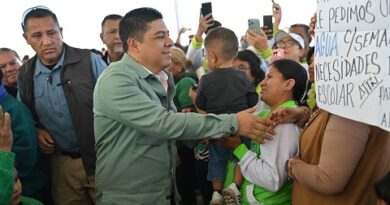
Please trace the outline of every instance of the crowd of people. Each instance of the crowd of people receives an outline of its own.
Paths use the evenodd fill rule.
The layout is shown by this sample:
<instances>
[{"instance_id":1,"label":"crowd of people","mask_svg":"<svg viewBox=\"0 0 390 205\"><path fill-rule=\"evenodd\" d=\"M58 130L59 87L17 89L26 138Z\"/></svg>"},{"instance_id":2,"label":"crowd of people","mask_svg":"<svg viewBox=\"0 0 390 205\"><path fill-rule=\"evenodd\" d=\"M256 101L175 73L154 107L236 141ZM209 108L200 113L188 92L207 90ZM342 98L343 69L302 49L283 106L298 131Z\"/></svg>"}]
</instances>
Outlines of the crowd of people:
<instances>
[{"instance_id":1,"label":"crowd of people","mask_svg":"<svg viewBox=\"0 0 390 205\"><path fill-rule=\"evenodd\" d=\"M292 205L332 204L349 205L390 204L390 133L380 128L330 113L316 106L314 48L309 46L315 31L316 16L310 19L310 24L293 24L286 31L278 29L282 18L282 9L279 4L273 3L273 28L263 27L259 32L249 28L241 40L231 29L226 28L210 14L199 16L199 27L187 46L180 45L180 37L187 29L180 29L177 42L172 41L162 15L158 10L145 7L132 10L123 15L109 14L102 20L100 37L106 48L105 53L92 49L75 48L63 41L63 30L55 13L45 6L38 6L27 9L22 16L23 37L36 53L32 58L23 59L11 48L0 48L0 191L0 204L23 205L159 204L194 205L198 204L223 205L254 204L275 205ZM197 195L201 195L201 202L197 202Z\"/></svg>"}]
</instances>

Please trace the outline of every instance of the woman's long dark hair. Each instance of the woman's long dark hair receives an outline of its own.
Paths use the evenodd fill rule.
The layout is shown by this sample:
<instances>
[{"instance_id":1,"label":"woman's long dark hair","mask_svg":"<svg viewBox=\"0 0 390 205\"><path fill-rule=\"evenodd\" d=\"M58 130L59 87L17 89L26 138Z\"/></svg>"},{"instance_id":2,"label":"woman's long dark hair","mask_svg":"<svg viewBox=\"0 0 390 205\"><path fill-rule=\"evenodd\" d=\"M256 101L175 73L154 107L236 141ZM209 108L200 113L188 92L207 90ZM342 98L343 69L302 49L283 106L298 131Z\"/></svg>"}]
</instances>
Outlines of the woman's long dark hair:
<instances>
[{"instance_id":1,"label":"woman's long dark hair","mask_svg":"<svg viewBox=\"0 0 390 205\"><path fill-rule=\"evenodd\" d=\"M254 80L253 84L256 86L264 79L265 75L265 74L261 67L262 62L261 60L253 51L249 50L243 50L239 51L236 57L236 59L243 61L248 62L250 70L250 73L254 76Z\"/></svg>"},{"instance_id":2,"label":"woman's long dark hair","mask_svg":"<svg viewBox=\"0 0 390 205\"><path fill-rule=\"evenodd\" d=\"M299 105L306 105L307 93L309 86L308 75L306 69L301 65L297 62L292 60L286 59L280 59L282 60L277 60L270 64L270 68L272 66L278 70L283 76L285 80L292 79L296 80L295 81L295 85L293 89L293 98L298 104Z\"/></svg>"}]
</instances>

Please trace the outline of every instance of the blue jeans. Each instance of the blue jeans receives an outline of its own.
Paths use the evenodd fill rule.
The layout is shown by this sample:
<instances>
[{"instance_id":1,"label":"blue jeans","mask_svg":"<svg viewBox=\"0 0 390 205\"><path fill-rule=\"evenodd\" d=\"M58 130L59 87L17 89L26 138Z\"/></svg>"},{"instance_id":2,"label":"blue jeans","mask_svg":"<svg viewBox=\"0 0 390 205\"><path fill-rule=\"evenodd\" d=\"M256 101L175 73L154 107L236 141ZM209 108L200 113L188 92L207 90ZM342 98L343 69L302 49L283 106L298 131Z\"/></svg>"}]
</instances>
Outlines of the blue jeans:
<instances>
[{"instance_id":1,"label":"blue jeans","mask_svg":"<svg viewBox=\"0 0 390 205\"><path fill-rule=\"evenodd\" d=\"M237 161L232 155L232 150L223 146L216 145L212 139L211 139L208 147L209 149L209 155L208 172L207 179L211 181L224 181L226 176L226 174L227 164L228 160ZM245 137L241 137L241 140L248 148L251 140Z\"/></svg>"}]
</instances>

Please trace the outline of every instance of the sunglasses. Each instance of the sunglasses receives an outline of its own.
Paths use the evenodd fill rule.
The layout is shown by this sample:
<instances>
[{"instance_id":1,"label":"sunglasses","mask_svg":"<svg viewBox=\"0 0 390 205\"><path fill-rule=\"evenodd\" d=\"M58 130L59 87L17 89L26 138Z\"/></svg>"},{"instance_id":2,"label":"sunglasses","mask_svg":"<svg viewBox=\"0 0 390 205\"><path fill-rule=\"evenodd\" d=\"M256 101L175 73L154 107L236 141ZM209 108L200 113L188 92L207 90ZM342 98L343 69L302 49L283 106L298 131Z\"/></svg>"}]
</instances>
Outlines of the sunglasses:
<instances>
[{"instance_id":1,"label":"sunglasses","mask_svg":"<svg viewBox=\"0 0 390 205\"><path fill-rule=\"evenodd\" d=\"M30 14L30 13L35 11L38 10L45 10L50 12L53 13L48 7L41 5L37 5L39 6L36 6L29 8L25 11L24 12L22 16L22 20L21 24L23 31L24 29L24 25L25 27L24 23L26 16Z\"/></svg>"}]
</instances>

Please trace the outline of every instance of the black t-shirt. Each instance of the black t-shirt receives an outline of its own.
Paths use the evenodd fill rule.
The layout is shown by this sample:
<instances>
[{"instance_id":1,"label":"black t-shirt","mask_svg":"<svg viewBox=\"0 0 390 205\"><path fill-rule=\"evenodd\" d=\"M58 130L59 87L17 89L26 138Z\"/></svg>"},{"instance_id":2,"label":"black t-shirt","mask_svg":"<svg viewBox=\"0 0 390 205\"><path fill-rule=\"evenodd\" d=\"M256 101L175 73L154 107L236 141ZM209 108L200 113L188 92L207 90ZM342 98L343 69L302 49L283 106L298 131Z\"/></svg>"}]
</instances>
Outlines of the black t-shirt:
<instances>
[{"instance_id":1,"label":"black t-shirt","mask_svg":"<svg viewBox=\"0 0 390 205\"><path fill-rule=\"evenodd\" d=\"M202 77L199 83L198 94L195 103L198 108L207 112L208 113L220 114L227 113L236 113L251 107L255 106L258 101L258 96L255 88L248 78L245 72L232 68L219 68L203 76Z\"/></svg>"}]
</instances>

